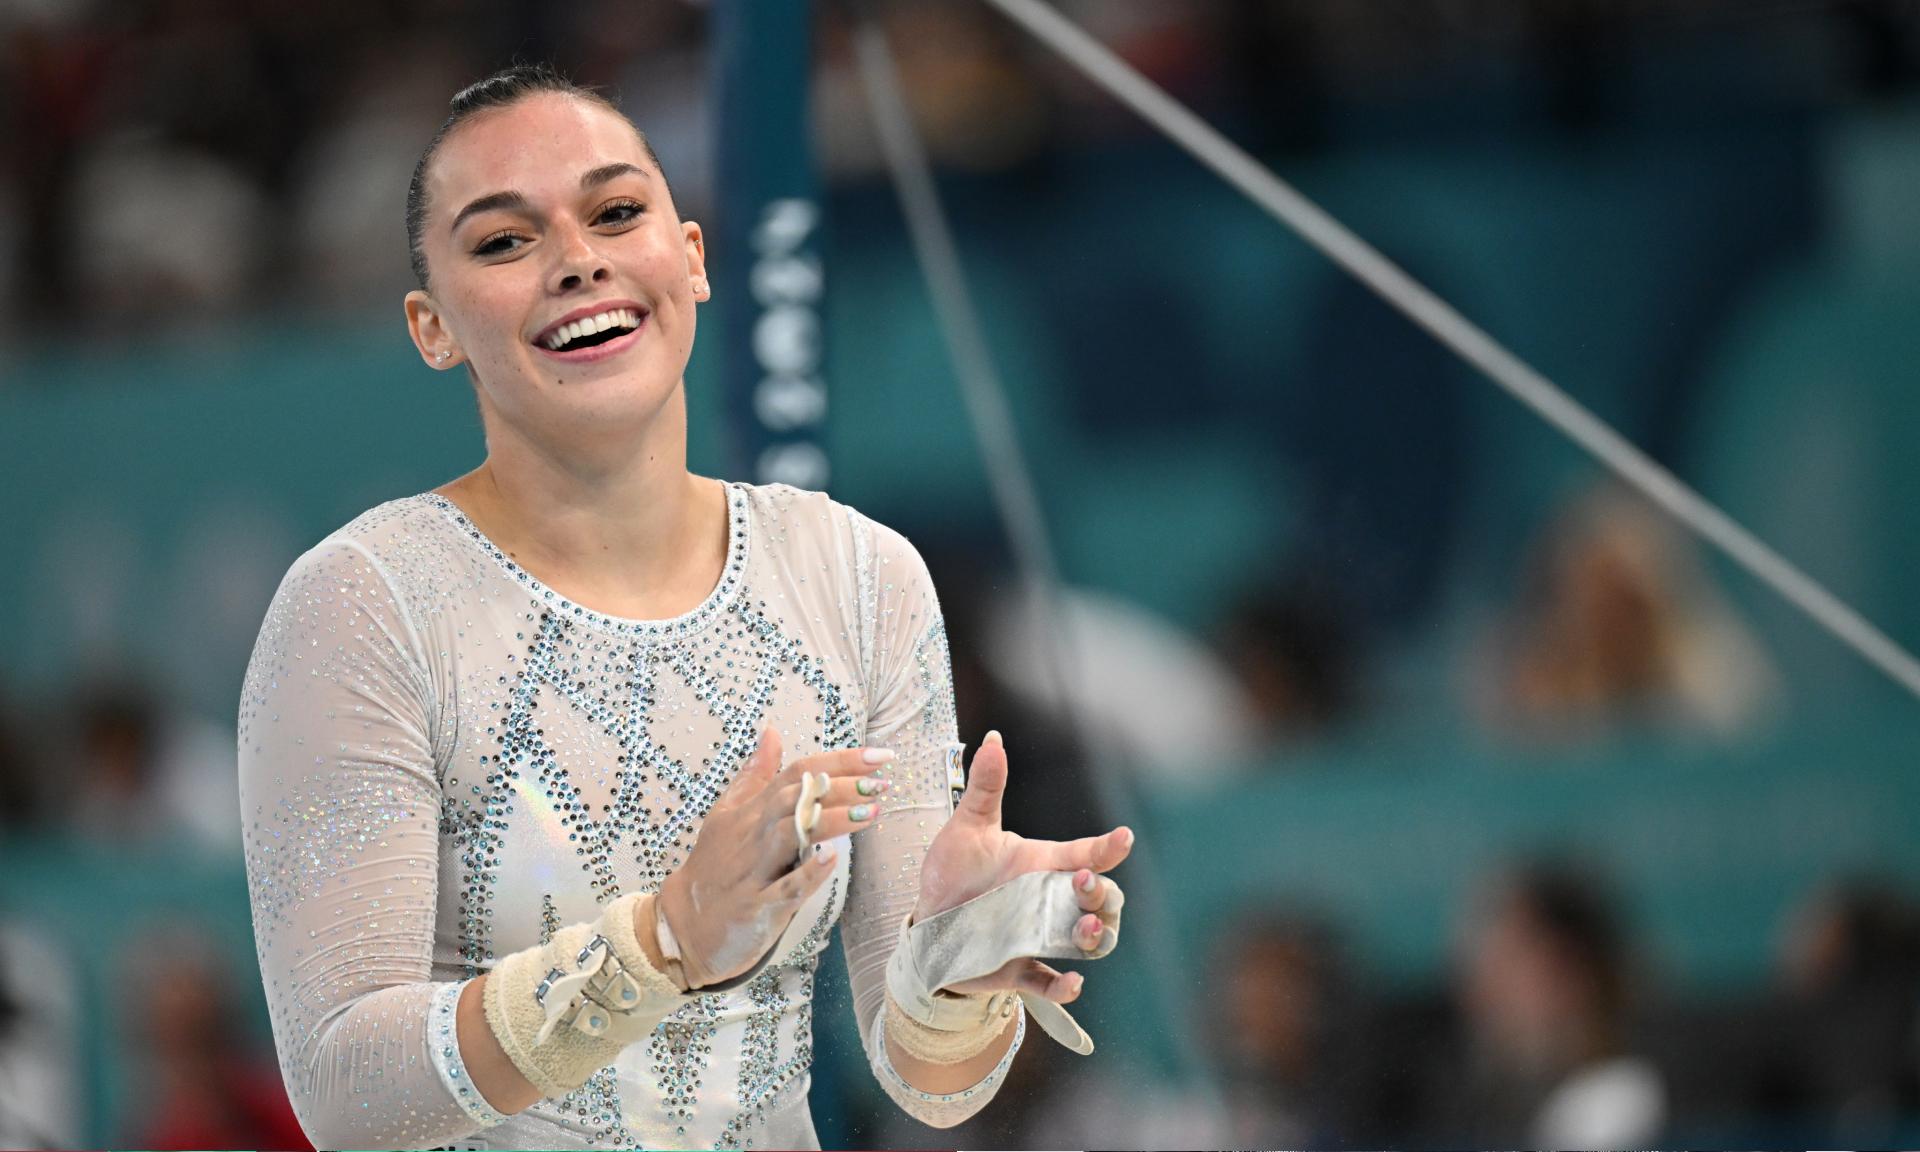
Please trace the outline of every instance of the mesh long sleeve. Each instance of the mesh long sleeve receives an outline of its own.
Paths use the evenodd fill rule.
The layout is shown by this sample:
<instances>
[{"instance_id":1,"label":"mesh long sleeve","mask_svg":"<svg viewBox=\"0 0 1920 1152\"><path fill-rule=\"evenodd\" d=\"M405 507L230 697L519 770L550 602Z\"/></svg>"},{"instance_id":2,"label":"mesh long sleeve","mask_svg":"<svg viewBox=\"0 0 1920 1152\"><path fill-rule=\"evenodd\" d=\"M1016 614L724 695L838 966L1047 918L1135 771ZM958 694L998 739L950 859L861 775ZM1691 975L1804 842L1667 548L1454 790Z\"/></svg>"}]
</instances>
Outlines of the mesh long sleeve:
<instances>
[{"instance_id":1,"label":"mesh long sleeve","mask_svg":"<svg viewBox=\"0 0 1920 1152\"><path fill-rule=\"evenodd\" d=\"M1019 1041L985 1080L967 1092L939 1097L918 1091L898 1076L887 1059L883 1035L886 968L903 921L910 913L918 895L921 864L930 842L951 813L947 763L959 750L947 638L931 579L922 558L900 534L853 514L863 660L867 667L869 707L865 745L892 748L898 756L889 769L894 786L884 797L877 824L859 836L852 855L848 905L841 925L858 1029L872 1070L885 1091L908 1114L934 1127L951 1127L979 1111L996 1092Z\"/></svg>"},{"instance_id":2,"label":"mesh long sleeve","mask_svg":"<svg viewBox=\"0 0 1920 1152\"><path fill-rule=\"evenodd\" d=\"M461 985L431 982L441 791L433 756L434 697L420 637L373 556L351 543L333 539L303 557L284 580L266 617L246 678L239 719L240 788L255 938L283 1075L299 1120L318 1147L420 1147L451 1142L502 1120L468 1083L453 1036L453 1007Z\"/></svg>"}]
</instances>

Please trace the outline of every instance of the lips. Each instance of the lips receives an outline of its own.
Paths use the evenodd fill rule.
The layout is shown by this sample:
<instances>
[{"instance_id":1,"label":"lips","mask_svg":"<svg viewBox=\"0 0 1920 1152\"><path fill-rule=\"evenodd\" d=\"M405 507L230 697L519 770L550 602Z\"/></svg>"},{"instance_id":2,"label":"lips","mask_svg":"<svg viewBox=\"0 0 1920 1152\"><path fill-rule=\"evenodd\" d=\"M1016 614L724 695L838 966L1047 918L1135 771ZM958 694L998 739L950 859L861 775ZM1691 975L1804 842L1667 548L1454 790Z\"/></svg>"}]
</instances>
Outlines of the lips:
<instances>
[{"instance_id":1,"label":"lips","mask_svg":"<svg viewBox=\"0 0 1920 1152\"><path fill-rule=\"evenodd\" d=\"M543 354L568 363L587 363L615 354L632 344L634 339L645 330L650 311L635 302L626 300L605 300L576 308L543 328L530 342Z\"/></svg>"},{"instance_id":2,"label":"lips","mask_svg":"<svg viewBox=\"0 0 1920 1152\"><path fill-rule=\"evenodd\" d=\"M650 314L642 313L638 326L603 343L560 350L551 349L538 342L534 346L542 356L565 363L574 364L591 363L617 355L634 345L649 329Z\"/></svg>"}]
</instances>

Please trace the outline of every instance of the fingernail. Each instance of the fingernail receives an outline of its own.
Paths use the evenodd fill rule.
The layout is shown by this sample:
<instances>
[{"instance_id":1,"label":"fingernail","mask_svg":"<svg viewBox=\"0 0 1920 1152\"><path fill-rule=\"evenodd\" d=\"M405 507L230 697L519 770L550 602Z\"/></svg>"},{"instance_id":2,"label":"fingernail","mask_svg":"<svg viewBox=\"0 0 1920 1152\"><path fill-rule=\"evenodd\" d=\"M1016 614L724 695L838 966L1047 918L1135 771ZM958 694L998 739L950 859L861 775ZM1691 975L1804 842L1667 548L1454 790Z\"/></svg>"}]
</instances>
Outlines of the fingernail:
<instances>
[{"instance_id":1,"label":"fingernail","mask_svg":"<svg viewBox=\"0 0 1920 1152\"><path fill-rule=\"evenodd\" d=\"M815 855L815 864L823 869L831 867L837 858L837 851L833 849L828 849Z\"/></svg>"},{"instance_id":2,"label":"fingernail","mask_svg":"<svg viewBox=\"0 0 1920 1152\"><path fill-rule=\"evenodd\" d=\"M851 819L857 821L863 821L869 819L872 814L872 806L868 804L859 804L852 807L849 814Z\"/></svg>"},{"instance_id":3,"label":"fingernail","mask_svg":"<svg viewBox=\"0 0 1920 1152\"><path fill-rule=\"evenodd\" d=\"M1095 886L1095 878L1091 870L1084 873L1085 879L1079 882L1078 887L1081 892L1092 892Z\"/></svg>"},{"instance_id":4,"label":"fingernail","mask_svg":"<svg viewBox=\"0 0 1920 1152\"><path fill-rule=\"evenodd\" d=\"M984 741L998 744L1003 742L1003 738L998 730L990 730L986 736Z\"/></svg>"},{"instance_id":5,"label":"fingernail","mask_svg":"<svg viewBox=\"0 0 1920 1152\"><path fill-rule=\"evenodd\" d=\"M856 784L857 794L865 796L872 795L877 792L880 781L875 778L869 777L858 780Z\"/></svg>"},{"instance_id":6,"label":"fingernail","mask_svg":"<svg viewBox=\"0 0 1920 1152\"><path fill-rule=\"evenodd\" d=\"M862 753L862 761L867 764L885 764L891 762L895 757L894 750L883 748L867 748Z\"/></svg>"}]
</instances>

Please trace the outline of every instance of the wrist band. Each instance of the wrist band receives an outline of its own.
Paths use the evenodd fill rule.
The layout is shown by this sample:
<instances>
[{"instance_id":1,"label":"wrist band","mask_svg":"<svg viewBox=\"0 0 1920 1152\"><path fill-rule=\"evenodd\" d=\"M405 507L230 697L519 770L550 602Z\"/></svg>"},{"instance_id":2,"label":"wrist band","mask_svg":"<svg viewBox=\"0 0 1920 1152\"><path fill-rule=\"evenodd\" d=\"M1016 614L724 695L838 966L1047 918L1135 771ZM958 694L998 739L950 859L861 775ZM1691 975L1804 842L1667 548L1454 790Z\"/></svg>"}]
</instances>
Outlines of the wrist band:
<instances>
[{"instance_id":1,"label":"wrist band","mask_svg":"<svg viewBox=\"0 0 1920 1152\"><path fill-rule=\"evenodd\" d=\"M916 1060L932 1064L951 1064L963 1062L976 1056L1004 1032L1020 1005L1020 999L1010 991L964 997L948 997L980 1002L969 1006L975 1022L964 1030L950 1030L931 1027L907 1015L890 994L887 998L885 1034Z\"/></svg>"},{"instance_id":2,"label":"wrist band","mask_svg":"<svg viewBox=\"0 0 1920 1152\"><path fill-rule=\"evenodd\" d=\"M1101 938L1094 949L1082 950L1072 939L1073 928L1083 914L1072 886L1073 872L1027 873L964 903L910 926L904 921L887 969L887 988L902 1013L930 1028L949 1031L977 1027L977 1017L957 1016L953 998L935 995L939 989L993 973L1012 960L1024 957L1087 960L1106 957L1116 945L1124 896L1108 877L1096 878L1110 887L1102 907L1096 914L1102 922ZM1019 996L1038 1024L1059 1043L1084 1056L1093 1050L1092 1040L1064 1008L1040 996L1022 992Z\"/></svg>"},{"instance_id":3,"label":"wrist band","mask_svg":"<svg viewBox=\"0 0 1920 1152\"><path fill-rule=\"evenodd\" d=\"M635 902L653 897L635 893L615 900L594 923L569 926L556 933L547 944L512 954L498 962L487 977L484 1004L488 1024L515 1067L546 1097L564 1096L608 1064L626 1046L649 1035L661 1019L691 999L649 963L635 936Z\"/></svg>"}]
</instances>

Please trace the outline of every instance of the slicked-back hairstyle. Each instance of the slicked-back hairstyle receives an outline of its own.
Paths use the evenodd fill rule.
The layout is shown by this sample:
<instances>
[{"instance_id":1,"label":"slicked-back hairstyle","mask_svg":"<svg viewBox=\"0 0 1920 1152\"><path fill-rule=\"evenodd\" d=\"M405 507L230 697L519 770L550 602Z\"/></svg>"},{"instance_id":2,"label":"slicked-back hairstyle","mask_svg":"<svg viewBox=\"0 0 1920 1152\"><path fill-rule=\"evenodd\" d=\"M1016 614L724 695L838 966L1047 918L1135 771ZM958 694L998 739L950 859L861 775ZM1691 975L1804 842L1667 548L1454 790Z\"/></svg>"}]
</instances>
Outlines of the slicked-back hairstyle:
<instances>
[{"instance_id":1,"label":"slicked-back hairstyle","mask_svg":"<svg viewBox=\"0 0 1920 1152\"><path fill-rule=\"evenodd\" d=\"M626 118L617 105L594 88L577 84L548 63L516 64L467 86L451 98L449 115L426 145L414 169L408 189L405 219L411 266L420 289L428 288L428 270L423 244L428 208L425 186L429 167L444 141L461 124L482 111L508 107L539 93L557 93L596 104ZM649 161L659 170L659 161L644 133L634 126Z\"/></svg>"}]
</instances>

